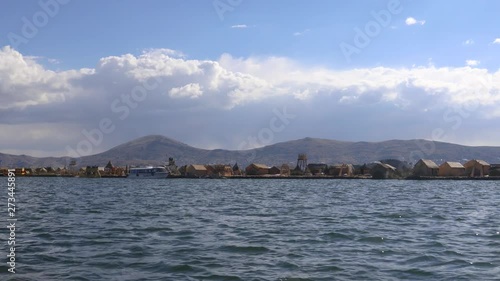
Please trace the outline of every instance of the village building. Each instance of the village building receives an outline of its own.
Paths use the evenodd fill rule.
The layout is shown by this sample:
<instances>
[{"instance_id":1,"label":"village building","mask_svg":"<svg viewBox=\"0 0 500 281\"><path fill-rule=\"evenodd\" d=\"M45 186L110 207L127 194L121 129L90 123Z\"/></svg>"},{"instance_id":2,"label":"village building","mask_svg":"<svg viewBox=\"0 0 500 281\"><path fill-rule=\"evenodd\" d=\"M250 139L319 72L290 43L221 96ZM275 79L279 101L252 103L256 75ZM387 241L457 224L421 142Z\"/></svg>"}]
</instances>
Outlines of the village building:
<instances>
[{"instance_id":1,"label":"village building","mask_svg":"<svg viewBox=\"0 0 500 281\"><path fill-rule=\"evenodd\" d=\"M8 168L2 168L4 167L0 168L0 175L7 176L8 176Z\"/></svg>"},{"instance_id":2,"label":"village building","mask_svg":"<svg viewBox=\"0 0 500 281\"><path fill-rule=\"evenodd\" d=\"M358 166L358 167L354 172L355 174L364 175L371 175L371 170L369 166L365 162L365 164Z\"/></svg>"},{"instance_id":3,"label":"village building","mask_svg":"<svg viewBox=\"0 0 500 281\"><path fill-rule=\"evenodd\" d=\"M186 171L185 175L188 177L200 178L201 177L206 177L209 175L209 171L207 170L206 166L202 165L193 164L186 166Z\"/></svg>"},{"instance_id":4,"label":"village building","mask_svg":"<svg viewBox=\"0 0 500 281\"><path fill-rule=\"evenodd\" d=\"M113 174L115 169L115 168L111 162L111 161L110 159L104 169L104 172L108 174Z\"/></svg>"},{"instance_id":5,"label":"village building","mask_svg":"<svg viewBox=\"0 0 500 281\"><path fill-rule=\"evenodd\" d=\"M372 163L371 162L368 166L373 179L389 179L398 178L397 169L394 167L388 164L382 163L377 161Z\"/></svg>"},{"instance_id":6,"label":"village building","mask_svg":"<svg viewBox=\"0 0 500 281\"><path fill-rule=\"evenodd\" d=\"M290 175L295 176L303 176L305 173L299 165L295 165L297 166L292 170L290 171Z\"/></svg>"},{"instance_id":7,"label":"village building","mask_svg":"<svg viewBox=\"0 0 500 281\"><path fill-rule=\"evenodd\" d=\"M461 163L457 162L445 162L439 166L439 176L448 177L452 177L465 176L465 168Z\"/></svg>"},{"instance_id":8,"label":"village building","mask_svg":"<svg viewBox=\"0 0 500 281\"><path fill-rule=\"evenodd\" d=\"M185 176L186 174L187 165L185 165L181 166L178 170L180 174L180 175Z\"/></svg>"},{"instance_id":9,"label":"village building","mask_svg":"<svg viewBox=\"0 0 500 281\"><path fill-rule=\"evenodd\" d=\"M328 167L328 175L342 177L346 177L344 176L350 177L354 175L354 166L351 164L335 164Z\"/></svg>"},{"instance_id":10,"label":"village building","mask_svg":"<svg viewBox=\"0 0 500 281\"><path fill-rule=\"evenodd\" d=\"M489 174L490 176L499 177L500 175L500 164L490 164L490 170Z\"/></svg>"},{"instance_id":11,"label":"village building","mask_svg":"<svg viewBox=\"0 0 500 281\"><path fill-rule=\"evenodd\" d=\"M290 176L290 168L288 164L283 164L280 169L281 171L281 175L284 176Z\"/></svg>"},{"instance_id":12,"label":"village building","mask_svg":"<svg viewBox=\"0 0 500 281\"><path fill-rule=\"evenodd\" d=\"M416 176L438 176L439 172L439 167L436 163L431 160L428 160L420 159L415 165L413 169L413 175Z\"/></svg>"},{"instance_id":13,"label":"village building","mask_svg":"<svg viewBox=\"0 0 500 281\"><path fill-rule=\"evenodd\" d=\"M43 175L47 174L47 170L45 168L41 167L42 168L36 168L35 170L35 174L39 175Z\"/></svg>"},{"instance_id":14,"label":"village building","mask_svg":"<svg viewBox=\"0 0 500 281\"><path fill-rule=\"evenodd\" d=\"M211 175L219 177L229 177L233 175L233 170L231 166L229 165L224 165L218 164L220 165L212 165L212 171L208 174ZM208 166L207 169L208 171Z\"/></svg>"},{"instance_id":15,"label":"village building","mask_svg":"<svg viewBox=\"0 0 500 281\"><path fill-rule=\"evenodd\" d=\"M234 177L235 176L241 176L242 174L242 173L237 163L235 163L235 164L232 168Z\"/></svg>"},{"instance_id":16,"label":"village building","mask_svg":"<svg viewBox=\"0 0 500 281\"><path fill-rule=\"evenodd\" d=\"M267 165L252 163L245 168L246 175L264 175L269 173L269 168Z\"/></svg>"},{"instance_id":17,"label":"village building","mask_svg":"<svg viewBox=\"0 0 500 281\"><path fill-rule=\"evenodd\" d=\"M92 178L101 178L101 173L98 166L87 166L82 174L80 174L81 177ZM50 172L48 171L48 173L52 173Z\"/></svg>"},{"instance_id":18,"label":"village building","mask_svg":"<svg viewBox=\"0 0 500 281\"><path fill-rule=\"evenodd\" d=\"M210 165L204 165L207 171L207 175L210 176L216 175L214 174L216 173L215 170L214 166Z\"/></svg>"},{"instance_id":19,"label":"village building","mask_svg":"<svg viewBox=\"0 0 500 281\"><path fill-rule=\"evenodd\" d=\"M308 164L307 167L312 175L322 175L326 173L328 169L328 165L326 164L320 164L310 163L312 164Z\"/></svg>"},{"instance_id":20,"label":"village building","mask_svg":"<svg viewBox=\"0 0 500 281\"><path fill-rule=\"evenodd\" d=\"M15 175L18 176L24 176L26 175L26 171L25 168L16 168L15 171Z\"/></svg>"},{"instance_id":21,"label":"village building","mask_svg":"<svg viewBox=\"0 0 500 281\"><path fill-rule=\"evenodd\" d=\"M280 168L279 168L275 166L271 167L269 170L269 174L272 175L280 175L281 173L281 172Z\"/></svg>"},{"instance_id":22,"label":"village building","mask_svg":"<svg viewBox=\"0 0 500 281\"><path fill-rule=\"evenodd\" d=\"M488 176L489 174L490 168L490 164L482 160L478 160L474 159L469 161L464 164L466 176L475 177L481 177Z\"/></svg>"}]
</instances>

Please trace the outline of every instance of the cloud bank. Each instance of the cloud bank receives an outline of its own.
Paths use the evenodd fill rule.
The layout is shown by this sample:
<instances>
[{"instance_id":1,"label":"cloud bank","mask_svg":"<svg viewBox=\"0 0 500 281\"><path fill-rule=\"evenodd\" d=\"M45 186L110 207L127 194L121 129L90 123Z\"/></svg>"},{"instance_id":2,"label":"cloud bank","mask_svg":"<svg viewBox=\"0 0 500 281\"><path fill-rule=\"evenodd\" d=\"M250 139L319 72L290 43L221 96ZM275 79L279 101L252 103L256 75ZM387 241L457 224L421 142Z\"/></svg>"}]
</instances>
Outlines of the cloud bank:
<instances>
[{"instance_id":1,"label":"cloud bank","mask_svg":"<svg viewBox=\"0 0 500 281\"><path fill-rule=\"evenodd\" d=\"M0 152L39 156L68 154L67 145L74 147L105 119L113 126L112 132L105 133L102 142L93 146L91 153L97 153L129 140L149 134L162 134L196 146L208 148L248 148L307 136L337 139L373 141L391 139L431 138L436 129L444 131L439 140L470 144L500 144L500 134L497 129L500 116L500 71L492 72L476 67L442 67L426 66L407 68L395 68L381 67L338 70L321 67L307 67L285 57L260 57L238 58L225 53L217 60L188 59L182 52L166 49L152 49L137 55L127 54L105 57L99 60L94 68L52 71L8 46L0 49L0 130L10 133L0 135ZM283 129L264 141L258 141L251 146L247 140L268 127L277 110L290 112L296 117Z\"/></svg>"}]
</instances>

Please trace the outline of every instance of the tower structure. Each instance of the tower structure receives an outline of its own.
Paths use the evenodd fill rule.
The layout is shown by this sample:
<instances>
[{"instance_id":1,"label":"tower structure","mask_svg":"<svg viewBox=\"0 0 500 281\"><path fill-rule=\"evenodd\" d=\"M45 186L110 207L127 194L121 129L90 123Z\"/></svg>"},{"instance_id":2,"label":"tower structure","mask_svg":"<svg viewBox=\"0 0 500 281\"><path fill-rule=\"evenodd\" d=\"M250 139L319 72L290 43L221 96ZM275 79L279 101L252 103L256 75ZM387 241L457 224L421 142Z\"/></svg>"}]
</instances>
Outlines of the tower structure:
<instances>
[{"instance_id":1,"label":"tower structure","mask_svg":"<svg viewBox=\"0 0 500 281\"><path fill-rule=\"evenodd\" d=\"M302 171L304 172L306 169L308 164L307 163L307 155L305 154L299 154L298 157L297 163L297 167Z\"/></svg>"}]
</instances>

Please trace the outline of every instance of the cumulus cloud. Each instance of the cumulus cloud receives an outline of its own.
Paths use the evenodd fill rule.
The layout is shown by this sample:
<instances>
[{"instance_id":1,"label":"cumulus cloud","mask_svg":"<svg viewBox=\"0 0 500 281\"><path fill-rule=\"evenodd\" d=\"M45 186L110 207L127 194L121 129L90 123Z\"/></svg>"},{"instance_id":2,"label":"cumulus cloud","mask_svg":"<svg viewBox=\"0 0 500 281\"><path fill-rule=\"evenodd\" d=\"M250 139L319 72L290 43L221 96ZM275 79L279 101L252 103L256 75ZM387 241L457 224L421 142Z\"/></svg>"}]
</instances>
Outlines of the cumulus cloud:
<instances>
[{"instance_id":1,"label":"cumulus cloud","mask_svg":"<svg viewBox=\"0 0 500 281\"><path fill-rule=\"evenodd\" d=\"M57 73L46 69L36 62L36 57L24 57L18 52L9 47L3 47L0 52L0 81L3 81L0 85L0 95L2 98L0 105L0 110L15 108L23 109L29 106L38 106L46 104L59 103L64 102L66 98L72 95L70 91L72 87L70 82L72 78L78 77L87 70L67 71Z\"/></svg>"},{"instance_id":2,"label":"cumulus cloud","mask_svg":"<svg viewBox=\"0 0 500 281\"><path fill-rule=\"evenodd\" d=\"M480 61L476 60L466 60L466 65L468 66L472 66L470 67L474 66L478 66L480 63Z\"/></svg>"},{"instance_id":3,"label":"cumulus cloud","mask_svg":"<svg viewBox=\"0 0 500 281\"><path fill-rule=\"evenodd\" d=\"M179 97L180 98L184 97L197 98L203 94L203 92L199 84L197 83L191 83L181 87L173 88L168 92L170 96L175 98Z\"/></svg>"},{"instance_id":4,"label":"cumulus cloud","mask_svg":"<svg viewBox=\"0 0 500 281\"><path fill-rule=\"evenodd\" d=\"M242 58L224 54L217 60L188 59L182 52L166 49L148 50L138 55L126 54L101 58L93 69L77 69L53 72L8 46L0 49L0 130L17 131L26 140L33 139L31 148L2 138L3 152L24 151L40 155L50 151L55 155L67 154L65 146L74 146L85 137L85 132L95 132L103 119L111 120L113 127L112 133L107 133L91 153L96 153L128 140L149 134L163 134L194 145L237 149L241 142L267 128L275 110L287 110L298 117L284 129L274 135L273 142L299 138L307 136L353 140L380 140L392 138L427 138L436 126L450 127L457 136L444 140L465 143L468 136L479 135L478 130L490 131L500 119L500 70L493 73L481 68L420 66L405 68L380 67L339 70L322 67L306 67L295 61L284 57L254 57ZM449 121L454 119L443 114L449 109L463 116L464 108L470 109L467 118L480 121L469 126L464 121L459 126ZM25 135L32 130L36 135Z\"/></svg>"},{"instance_id":5,"label":"cumulus cloud","mask_svg":"<svg viewBox=\"0 0 500 281\"><path fill-rule=\"evenodd\" d=\"M491 43L496 44L500 44L500 38L497 38Z\"/></svg>"},{"instance_id":6,"label":"cumulus cloud","mask_svg":"<svg viewBox=\"0 0 500 281\"><path fill-rule=\"evenodd\" d=\"M412 17L408 17L405 21L406 25L413 25L417 24L419 25L423 25L427 22L424 20L418 20Z\"/></svg>"}]
</instances>

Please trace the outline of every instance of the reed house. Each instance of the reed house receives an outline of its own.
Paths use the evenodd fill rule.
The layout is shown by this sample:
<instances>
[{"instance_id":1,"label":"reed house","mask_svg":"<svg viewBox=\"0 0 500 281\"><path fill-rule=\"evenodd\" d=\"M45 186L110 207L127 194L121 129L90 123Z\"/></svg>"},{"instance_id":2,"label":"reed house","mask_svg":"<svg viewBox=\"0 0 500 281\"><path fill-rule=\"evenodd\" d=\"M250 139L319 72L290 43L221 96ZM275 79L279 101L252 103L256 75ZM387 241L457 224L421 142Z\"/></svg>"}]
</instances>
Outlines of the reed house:
<instances>
[{"instance_id":1,"label":"reed house","mask_svg":"<svg viewBox=\"0 0 500 281\"><path fill-rule=\"evenodd\" d=\"M457 162L445 162L439 166L439 176L448 177L454 177L465 176L465 168L461 163Z\"/></svg>"},{"instance_id":2,"label":"reed house","mask_svg":"<svg viewBox=\"0 0 500 281\"><path fill-rule=\"evenodd\" d=\"M421 159L414 165L413 172L414 176L438 176L439 172L439 168L437 164L431 160L427 160Z\"/></svg>"},{"instance_id":3,"label":"reed house","mask_svg":"<svg viewBox=\"0 0 500 281\"><path fill-rule=\"evenodd\" d=\"M481 177L488 176L489 174L490 168L490 164L482 160L470 160L464 164L466 175L472 177Z\"/></svg>"}]
</instances>

